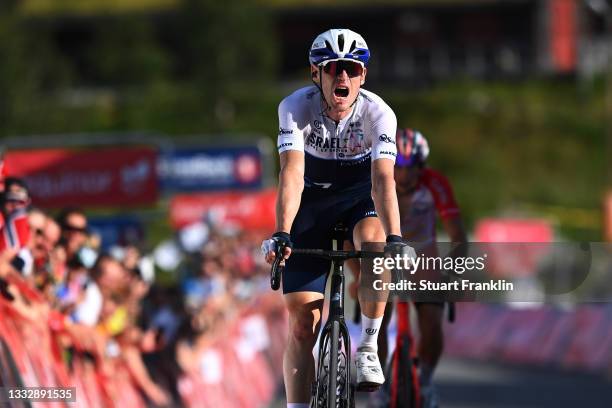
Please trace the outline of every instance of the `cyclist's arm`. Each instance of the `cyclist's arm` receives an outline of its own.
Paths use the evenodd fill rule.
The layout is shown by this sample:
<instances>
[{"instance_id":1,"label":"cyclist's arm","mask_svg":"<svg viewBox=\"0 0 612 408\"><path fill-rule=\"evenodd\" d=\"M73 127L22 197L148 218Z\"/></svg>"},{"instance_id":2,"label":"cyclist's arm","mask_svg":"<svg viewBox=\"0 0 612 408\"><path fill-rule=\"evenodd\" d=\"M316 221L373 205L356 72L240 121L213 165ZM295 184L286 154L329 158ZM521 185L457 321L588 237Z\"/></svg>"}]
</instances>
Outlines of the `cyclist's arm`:
<instances>
[{"instance_id":1,"label":"cyclist's arm","mask_svg":"<svg viewBox=\"0 0 612 408\"><path fill-rule=\"evenodd\" d=\"M279 186L276 207L276 231L283 231L289 233L294 220L300 205L301 196L304 186L304 152L295 150L288 150L280 153L280 163Z\"/></svg>"},{"instance_id":2,"label":"cyclist's arm","mask_svg":"<svg viewBox=\"0 0 612 408\"><path fill-rule=\"evenodd\" d=\"M443 218L442 223L446 232L447 233L452 244L453 249L451 255L454 257L463 257L467 256L467 245L465 245L468 241L466 232L464 228L461 216L460 215L450 218Z\"/></svg>"},{"instance_id":3,"label":"cyclist's arm","mask_svg":"<svg viewBox=\"0 0 612 408\"><path fill-rule=\"evenodd\" d=\"M298 126L304 107L299 97L294 93L280 102L278 110L279 124L279 133L277 141L277 145L280 157L280 163L279 186L276 207L276 231L290 233L291 227L298 211L304 186L304 174L305 168L303 130Z\"/></svg>"},{"instance_id":4,"label":"cyclist's arm","mask_svg":"<svg viewBox=\"0 0 612 408\"><path fill-rule=\"evenodd\" d=\"M459 244L467 242L467 235L463 223L462 218L459 216L448 219L443 219L442 224L452 243L459 243Z\"/></svg>"},{"instance_id":5,"label":"cyclist's arm","mask_svg":"<svg viewBox=\"0 0 612 408\"><path fill-rule=\"evenodd\" d=\"M394 176L394 161L383 158L372 161L372 196L376 210L383 226L386 236L392 234L401 236L400 227L400 218Z\"/></svg>"},{"instance_id":6,"label":"cyclist's arm","mask_svg":"<svg viewBox=\"0 0 612 408\"><path fill-rule=\"evenodd\" d=\"M397 150L396 149L395 137L397 126L397 120L395 114L381 99L372 113L371 143L372 151L372 196L377 212L387 236L391 234L401 236L400 221L400 216L394 177L394 168Z\"/></svg>"}]
</instances>

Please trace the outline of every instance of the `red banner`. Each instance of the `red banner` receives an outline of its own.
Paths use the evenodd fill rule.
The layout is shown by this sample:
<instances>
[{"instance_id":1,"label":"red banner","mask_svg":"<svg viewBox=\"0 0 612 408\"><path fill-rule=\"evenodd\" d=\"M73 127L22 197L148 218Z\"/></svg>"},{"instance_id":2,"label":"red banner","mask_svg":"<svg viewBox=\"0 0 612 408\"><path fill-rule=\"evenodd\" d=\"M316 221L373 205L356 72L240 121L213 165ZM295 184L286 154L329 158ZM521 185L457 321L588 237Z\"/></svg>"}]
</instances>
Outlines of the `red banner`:
<instances>
[{"instance_id":1,"label":"red banner","mask_svg":"<svg viewBox=\"0 0 612 408\"><path fill-rule=\"evenodd\" d=\"M244 229L264 229L273 230L275 223L275 212L276 190L268 190L260 192L244 192L210 193L174 196L170 203L170 216L172 227L179 228L201 220L208 216L212 217L217 222L228 224L234 224Z\"/></svg>"},{"instance_id":2,"label":"red banner","mask_svg":"<svg viewBox=\"0 0 612 408\"><path fill-rule=\"evenodd\" d=\"M157 200L158 186L156 167L157 154L154 149L142 147L132 147L128 148L111 148L91 150L50 149L9 151L5 158L11 176L25 178L30 189L34 205L42 207L83 206L115 206L152 204Z\"/></svg>"},{"instance_id":3,"label":"red banner","mask_svg":"<svg viewBox=\"0 0 612 408\"><path fill-rule=\"evenodd\" d=\"M552 55L553 64L557 71L562 72L571 72L576 68L577 29L577 5L575 0L554 0L550 2L550 31Z\"/></svg>"},{"instance_id":4,"label":"red banner","mask_svg":"<svg viewBox=\"0 0 612 408\"><path fill-rule=\"evenodd\" d=\"M476 241L491 244L485 246L488 257L487 265L491 274L498 277L510 277L529 276L534 273L538 264L549 251L549 244L555 237L551 226L546 220L534 219L485 219L478 222L475 228ZM521 256L517 257L518 252Z\"/></svg>"},{"instance_id":5,"label":"red banner","mask_svg":"<svg viewBox=\"0 0 612 408\"><path fill-rule=\"evenodd\" d=\"M483 242L499 242L508 243L512 242L521 243L532 243L536 242L543 243L547 243L553 241L553 231L549 221L538 219L497 219L491 218L479 221L475 228L476 241Z\"/></svg>"}]
</instances>

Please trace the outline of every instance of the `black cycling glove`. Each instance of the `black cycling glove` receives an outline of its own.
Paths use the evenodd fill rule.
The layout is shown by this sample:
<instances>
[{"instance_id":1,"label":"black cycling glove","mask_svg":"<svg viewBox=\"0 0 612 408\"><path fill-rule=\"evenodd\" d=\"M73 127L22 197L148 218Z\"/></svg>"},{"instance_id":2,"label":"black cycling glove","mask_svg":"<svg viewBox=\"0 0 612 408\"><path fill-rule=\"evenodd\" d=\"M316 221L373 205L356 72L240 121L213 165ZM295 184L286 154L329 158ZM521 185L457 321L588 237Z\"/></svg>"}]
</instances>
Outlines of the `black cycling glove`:
<instances>
[{"instance_id":1,"label":"black cycling glove","mask_svg":"<svg viewBox=\"0 0 612 408\"><path fill-rule=\"evenodd\" d=\"M274 233L272 236L272 240L274 240L276 244L275 251L275 253L279 254L279 248L284 248L286 247L291 248L293 247L293 243L291 241L290 234L282 231L281 231Z\"/></svg>"}]
</instances>

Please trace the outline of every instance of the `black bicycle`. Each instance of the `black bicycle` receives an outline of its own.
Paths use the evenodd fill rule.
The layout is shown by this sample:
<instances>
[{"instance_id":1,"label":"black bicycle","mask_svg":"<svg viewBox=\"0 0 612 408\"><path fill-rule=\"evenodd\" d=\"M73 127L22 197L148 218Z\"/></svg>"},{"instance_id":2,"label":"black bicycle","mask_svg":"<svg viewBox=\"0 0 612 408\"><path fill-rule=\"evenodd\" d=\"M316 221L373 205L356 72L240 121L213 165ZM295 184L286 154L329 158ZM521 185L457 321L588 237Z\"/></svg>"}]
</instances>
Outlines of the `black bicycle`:
<instances>
[{"instance_id":1,"label":"black bicycle","mask_svg":"<svg viewBox=\"0 0 612 408\"><path fill-rule=\"evenodd\" d=\"M315 380L312 386L311 408L354 408L354 386L351 382L351 356L350 337L344 318L344 275L343 266L345 261L352 258L372 258L384 256L382 252L309 249L292 249L292 254L299 254L319 257L332 261L332 268L330 298L328 319L320 334L317 371ZM273 290L279 290L283 266L279 266L283 257L277 257L272 266L271 273L271 286ZM347 230L341 226L335 226L334 231L335 248L341 248ZM275 249L277 254L284 254L284 248L280 247Z\"/></svg>"}]
</instances>

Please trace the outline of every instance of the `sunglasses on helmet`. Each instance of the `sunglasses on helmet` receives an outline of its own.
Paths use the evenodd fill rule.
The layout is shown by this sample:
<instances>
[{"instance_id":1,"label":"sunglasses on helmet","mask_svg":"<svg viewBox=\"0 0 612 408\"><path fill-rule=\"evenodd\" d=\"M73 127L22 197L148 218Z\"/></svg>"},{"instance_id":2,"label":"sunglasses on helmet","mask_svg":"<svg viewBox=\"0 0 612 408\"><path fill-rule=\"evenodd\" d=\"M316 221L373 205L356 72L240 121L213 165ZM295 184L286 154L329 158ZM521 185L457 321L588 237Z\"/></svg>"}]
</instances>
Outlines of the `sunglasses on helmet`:
<instances>
[{"instance_id":1,"label":"sunglasses on helmet","mask_svg":"<svg viewBox=\"0 0 612 408\"><path fill-rule=\"evenodd\" d=\"M342 73L342 71L346 71L347 75L351 78L357 77L362 75L363 71L363 66L356 62L344 60L337 61L329 61L323 65L323 71L328 74L334 76L338 75Z\"/></svg>"}]
</instances>

